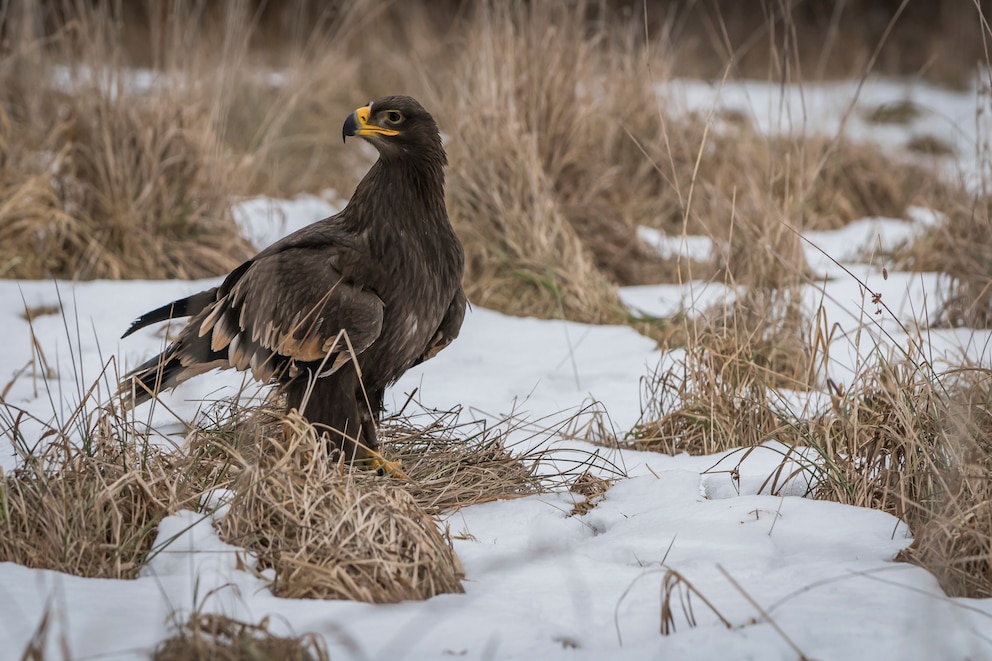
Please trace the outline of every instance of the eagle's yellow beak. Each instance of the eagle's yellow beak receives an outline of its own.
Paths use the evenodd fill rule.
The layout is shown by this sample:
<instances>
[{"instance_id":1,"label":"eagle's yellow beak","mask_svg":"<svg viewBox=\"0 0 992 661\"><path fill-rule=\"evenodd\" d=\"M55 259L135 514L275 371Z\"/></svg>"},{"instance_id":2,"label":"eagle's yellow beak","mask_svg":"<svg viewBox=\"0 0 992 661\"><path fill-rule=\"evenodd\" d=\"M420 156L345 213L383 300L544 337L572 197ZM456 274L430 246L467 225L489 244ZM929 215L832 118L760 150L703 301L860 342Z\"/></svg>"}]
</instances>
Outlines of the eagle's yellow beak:
<instances>
[{"instance_id":1,"label":"eagle's yellow beak","mask_svg":"<svg viewBox=\"0 0 992 661\"><path fill-rule=\"evenodd\" d=\"M376 135L393 136L398 135L399 131L385 128L369 122L371 105L367 105L357 109L347 118L343 126L343 141L350 136L369 136Z\"/></svg>"}]
</instances>

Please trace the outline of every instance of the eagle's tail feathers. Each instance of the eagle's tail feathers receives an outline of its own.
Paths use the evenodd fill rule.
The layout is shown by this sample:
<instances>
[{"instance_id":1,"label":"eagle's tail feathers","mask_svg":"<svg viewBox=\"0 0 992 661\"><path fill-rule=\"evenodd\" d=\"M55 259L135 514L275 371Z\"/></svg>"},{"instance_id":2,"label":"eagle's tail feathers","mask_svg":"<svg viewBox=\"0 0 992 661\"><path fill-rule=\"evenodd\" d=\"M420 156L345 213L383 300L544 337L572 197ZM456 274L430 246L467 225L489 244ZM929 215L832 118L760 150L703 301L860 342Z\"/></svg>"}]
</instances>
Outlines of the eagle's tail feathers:
<instances>
[{"instance_id":1,"label":"eagle's tail feathers","mask_svg":"<svg viewBox=\"0 0 992 661\"><path fill-rule=\"evenodd\" d=\"M119 392L126 407L135 407L149 400L160 392L174 387L190 376L182 373L187 370L181 363L178 357L171 350L167 350L161 354L137 367L122 379Z\"/></svg>"},{"instance_id":2,"label":"eagle's tail feathers","mask_svg":"<svg viewBox=\"0 0 992 661\"><path fill-rule=\"evenodd\" d=\"M122 336L122 339L127 337L139 329L154 323L167 320L193 316L201 311L208 305L216 299L216 287L182 299L177 300L142 315L136 319L132 323Z\"/></svg>"},{"instance_id":3,"label":"eagle's tail feathers","mask_svg":"<svg viewBox=\"0 0 992 661\"><path fill-rule=\"evenodd\" d=\"M191 337L187 334L181 336L162 353L140 365L125 376L121 381L119 392L125 406L132 407L145 402L163 391L171 389L193 377L215 369L231 368L226 352L215 352L210 349L209 338Z\"/></svg>"}]
</instances>

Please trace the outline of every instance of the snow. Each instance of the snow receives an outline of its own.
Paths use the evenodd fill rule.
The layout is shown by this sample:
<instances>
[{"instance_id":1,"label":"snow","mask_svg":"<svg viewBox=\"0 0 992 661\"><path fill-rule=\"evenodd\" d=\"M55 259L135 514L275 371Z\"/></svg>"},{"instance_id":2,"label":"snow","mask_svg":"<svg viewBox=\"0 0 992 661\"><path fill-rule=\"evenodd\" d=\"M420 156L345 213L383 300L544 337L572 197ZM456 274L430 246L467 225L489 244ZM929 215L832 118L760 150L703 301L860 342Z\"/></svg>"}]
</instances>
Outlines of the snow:
<instances>
[{"instance_id":1,"label":"snow","mask_svg":"<svg viewBox=\"0 0 992 661\"><path fill-rule=\"evenodd\" d=\"M954 91L911 80L890 80L870 78L863 81L842 81L820 84L786 84L754 80L725 83L677 79L658 86L658 98L669 110L702 113L705 117L713 112L717 121L722 114L733 113L747 118L758 131L767 134L845 136L848 140L876 143L887 148L904 148L912 138L933 137L947 145L954 151L956 158L937 159L946 174L961 176L968 183L975 186L988 182L988 148L985 142L989 138L992 98L986 85L977 79L970 90ZM875 109L906 102L918 112L904 124L871 122L868 115Z\"/></svg>"},{"instance_id":2,"label":"snow","mask_svg":"<svg viewBox=\"0 0 992 661\"><path fill-rule=\"evenodd\" d=\"M292 200L275 200L265 197L249 198L234 206L234 215L243 235L257 247L264 247L289 234L311 223L337 213L344 206L336 203L336 191L328 190L321 196L301 195Z\"/></svg>"},{"instance_id":3,"label":"snow","mask_svg":"<svg viewBox=\"0 0 992 661\"><path fill-rule=\"evenodd\" d=\"M257 622L267 617L274 634L314 632L325 639L333 659L435 659L450 656L495 659L797 659L800 652L814 659L992 659L992 600L947 599L930 573L892 559L912 541L904 524L883 512L806 499L802 475L778 497L759 492L788 449L778 444L702 457L604 451L555 431L575 414L602 415L618 436L630 429L640 416L641 379L675 364L682 352L661 353L654 343L628 328L517 318L474 306L457 341L434 359L412 370L387 394L387 406L395 409L413 392L422 406L442 410L461 407L466 418L496 421L512 415L520 440L574 450L599 450L627 472L585 516L568 516L575 496L567 491L470 506L443 517L466 573L465 594L391 605L281 599L272 595L263 576L239 569L238 549L221 542L210 523L215 514L178 513L160 524L156 555L135 581L87 579L0 562L0 657L18 658L47 609L53 617L49 653L55 655L60 639L74 658L143 659L170 631L170 623L196 610ZM24 410L36 419L22 423L26 438L35 438L54 413L64 421L96 380L95 404L108 398L120 373L162 349L166 341L163 327L118 339L133 318L153 307L217 284L215 279L191 282L0 282L0 388L9 411ZM830 352L832 377L842 384L871 353L904 347L911 337L921 338L928 355L951 364L965 355L989 364L989 332L917 329L916 321L937 310L943 281L935 274L902 274L886 267L886 253L937 219L923 208L902 219L865 219L838 231L806 234L809 266L823 278L803 293L811 315L819 308L837 329ZM162 404L137 411L161 434L158 442L180 441L184 423L246 383L239 373L221 372L198 377L162 398ZM259 247L338 208L332 194L293 200L245 199L235 213L245 232ZM633 310L663 316L682 310L702 310L735 294L720 284L693 283L624 288L622 298ZM862 91L861 103L882 103L907 95L931 111L928 122L955 120L957 139L975 123L956 93L888 82ZM852 86L805 88L805 122L830 131L849 102ZM690 597L696 626L690 626L677 592L672 600L675 633L660 635L665 570L675 570L698 591ZM775 89L746 83L720 89L721 103L746 103L761 118L779 107ZM703 238L672 239L645 230L642 238L659 249L703 259L711 248ZM690 108L713 107L714 87L685 81L682 93ZM22 318L25 308L60 305L62 313ZM11 450L0 454L4 471L17 465ZM881 293L884 307L873 303L871 293Z\"/></svg>"}]
</instances>

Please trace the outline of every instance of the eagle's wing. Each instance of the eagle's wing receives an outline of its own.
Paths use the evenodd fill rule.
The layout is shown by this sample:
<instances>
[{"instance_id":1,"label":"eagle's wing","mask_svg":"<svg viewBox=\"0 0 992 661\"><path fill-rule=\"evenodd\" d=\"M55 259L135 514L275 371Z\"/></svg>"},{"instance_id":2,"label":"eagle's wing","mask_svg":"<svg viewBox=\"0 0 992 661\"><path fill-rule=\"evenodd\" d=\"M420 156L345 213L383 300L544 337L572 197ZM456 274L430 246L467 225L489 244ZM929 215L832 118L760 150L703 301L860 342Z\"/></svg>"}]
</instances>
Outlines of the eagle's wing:
<instances>
[{"instance_id":1,"label":"eagle's wing","mask_svg":"<svg viewBox=\"0 0 992 661\"><path fill-rule=\"evenodd\" d=\"M349 349L359 355L378 338L382 328L383 302L376 293L366 289L349 277L349 267L358 257L345 248L319 243L298 242L262 252L234 282L227 281L219 288L217 300L200 320L194 318L192 331L202 338L208 338L213 354L226 351L230 365L240 370L251 369L254 378L263 382L283 376L295 376L300 364L326 360L319 370L328 375L350 359Z\"/></svg>"},{"instance_id":2,"label":"eagle's wing","mask_svg":"<svg viewBox=\"0 0 992 661\"><path fill-rule=\"evenodd\" d=\"M363 352L380 336L384 305L378 294L362 286L360 274L372 268L365 253L331 223L316 224L278 241L232 271L220 286L173 303L146 314L134 322L129 332L153 322L181 316L193 317L166 351L138 366L123 378L119 390L129 405L135 405L194 376L213 369L229 367L252 371L254 378L263 382L293 378L305 366L325 376L332 373L354 356Z\"/></svg>"},{"instance_id":3,"label":"eagle's wing","mask_svg":"<svg viewBox=\"0 0 992 661\"><path fill-rule=\"evenodd\" d=\"M442 320L427 346L423 354L417 359L415 364L421 363L432 358L449 345L458 335L466 313L467 299L463 289L459 288L448 307Z\"/></svg>"}]
</instances>

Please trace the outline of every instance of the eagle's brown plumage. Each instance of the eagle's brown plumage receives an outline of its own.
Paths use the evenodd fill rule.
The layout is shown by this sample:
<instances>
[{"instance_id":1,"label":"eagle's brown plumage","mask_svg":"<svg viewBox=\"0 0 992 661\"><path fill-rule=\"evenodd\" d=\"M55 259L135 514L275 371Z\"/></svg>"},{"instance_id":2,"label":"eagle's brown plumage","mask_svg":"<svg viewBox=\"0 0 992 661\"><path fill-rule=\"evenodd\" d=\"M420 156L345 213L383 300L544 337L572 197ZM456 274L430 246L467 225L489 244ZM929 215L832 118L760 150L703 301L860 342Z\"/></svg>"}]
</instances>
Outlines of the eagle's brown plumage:
<instances>
[{"instance_id":1,"label":"eagle's brown plumage","mask_svg":"<svg viewBox=\"0 0 992 661\"><path fill-rule=\"evenodd\" d=\"M281 384L289 403L350 456L365 457L378 446L374 429L382 408L383 390L412 366L432 357L458 335L467 303L461 285L464 258L462 248L449 222L444 201L444 168L447 162L435 120L415 99L392 95L355 111L344 124L343 136L361 135L379 150L379 158L356 189L347 207L336 215L314 223L278 241L232 271L220 286L171 303L137 318L123 336L154 322L181 317L192 317L166 351L127 374L120 389L133 406L196 375L217 368L249 369L256 380Z\"/></svg>"}]
</instances>

